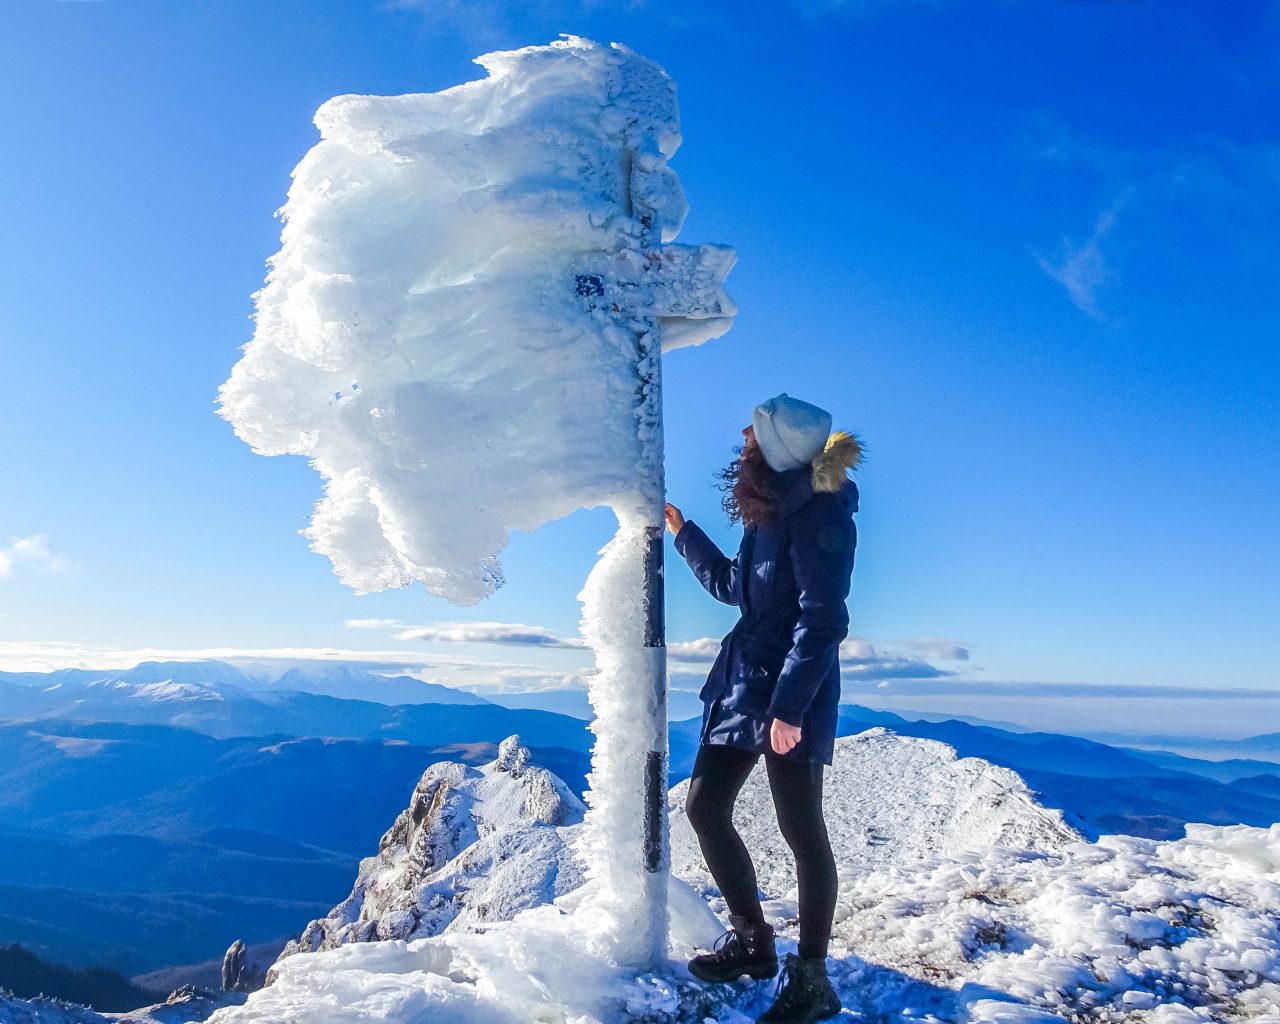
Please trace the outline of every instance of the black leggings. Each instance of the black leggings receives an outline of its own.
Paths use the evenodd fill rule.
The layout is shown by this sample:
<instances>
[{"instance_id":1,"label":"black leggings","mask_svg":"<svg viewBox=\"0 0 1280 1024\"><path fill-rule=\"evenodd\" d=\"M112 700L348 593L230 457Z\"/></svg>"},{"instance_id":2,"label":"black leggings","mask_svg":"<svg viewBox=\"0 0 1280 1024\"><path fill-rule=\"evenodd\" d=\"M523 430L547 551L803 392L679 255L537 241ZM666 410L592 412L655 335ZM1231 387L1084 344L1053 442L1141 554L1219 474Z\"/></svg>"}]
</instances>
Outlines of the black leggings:
<instances>
[{"instance_id":1,"label":"black leggings","mask_svg":"<svg viewBox=\"0 0 1280 1024\"><path fill-rule=\"evenodd\" d=\"M800 957L818 958L826 956L837 892L836 867L822 812L823 763L788 760L771 752L764 755L774 805L780 830L796 860L799 900ZM765 921L758 896L756 875L749 852L731 820L735 800L760 755L723 745L705 744L699 747L687 796L685 812L696 833L705 861L731 912L756 923Z\"/></svg>"}]
</instances>

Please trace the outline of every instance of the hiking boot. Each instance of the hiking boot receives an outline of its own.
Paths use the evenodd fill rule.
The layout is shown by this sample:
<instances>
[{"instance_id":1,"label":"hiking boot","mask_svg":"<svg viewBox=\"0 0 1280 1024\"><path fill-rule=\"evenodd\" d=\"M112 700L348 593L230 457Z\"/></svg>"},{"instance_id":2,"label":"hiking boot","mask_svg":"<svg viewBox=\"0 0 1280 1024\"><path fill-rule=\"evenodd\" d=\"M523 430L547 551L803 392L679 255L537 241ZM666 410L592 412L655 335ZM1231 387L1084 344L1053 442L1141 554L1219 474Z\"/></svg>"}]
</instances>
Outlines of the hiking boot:
<instances>
[{"instance_id":1,"label":"hiking boot","mask_svg":"<svg viewBox=\"0 0 1280 1024\"><path fill-rule=\"evenodd\" d=\"M782 974L775 992L775 1001L772 1007L756 1019L756 1024L810 1024L833 1017L841 1011L841 1004L838 996L828 979L825 958L804 959L794 954L787 954Z\"/></svg>"},{"instance_id":2,"label":"hiking boot","mask_svg":"<svg viewBox=\"0 0 1280 1024\"><path fill-rule=\"evenodd\" d=\"M689 961L688 967L691 974L704 981L713 982L733 981L745 974L757 979L772 978L778 971L773 928L766 922L753 923L738 915L729 914L731 928L716 940L712 952L698 955Z\"/></svg>"}]
</instances>

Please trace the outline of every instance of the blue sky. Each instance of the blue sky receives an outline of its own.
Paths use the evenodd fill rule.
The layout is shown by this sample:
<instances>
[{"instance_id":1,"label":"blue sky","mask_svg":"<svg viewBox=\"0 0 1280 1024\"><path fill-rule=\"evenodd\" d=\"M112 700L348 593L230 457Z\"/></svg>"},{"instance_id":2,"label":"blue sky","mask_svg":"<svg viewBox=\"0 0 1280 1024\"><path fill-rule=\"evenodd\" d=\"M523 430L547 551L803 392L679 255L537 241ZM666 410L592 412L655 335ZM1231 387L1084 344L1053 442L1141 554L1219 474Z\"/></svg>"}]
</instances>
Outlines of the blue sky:
<instances>
[{"instance_id":1,"label":"blue sky","mask_svg":"<svg viewBox=\"0 0 1280 1024\"><path fill-rule=\"evenodd\" d=\"M473 55L573 34L623 42L663 64L679 84L685 143L674 160L692 207L681 241L732 243L740 256L728 286L742 311L729 336L668 357L665 369L669 496L729 549L737 545L711 484L755 404L783 390L824 406L868 443L863 492L847 697L892 706L1044 713L1044 683L1100 698L1158 685L1164 715L1177 693L1254 715L1271 702L1213 702L1215 687L1280 692L1280 416L1280 320L1275 301L1280 242L1280 6L1259 1L1220 5L1120 0L966 3L249 3L21 4L0 41L5 239L0 251L4 373L0 425L0 659L5 667L101 662L143 651L347 650L412 653L431 677L463 684L541 685L582 671L576 594L614 523L608 511L583 512L513 541L503 558L509 585L483 604L461 610L416 589L355 598L301 538L320 480L300 459L256 457L212 411L215 393L251 335L250 300L276 247L289 171L317 138L310 116L332 94L430 92L479 76ZM679 643L722 634L734 617L699 591L669 546L669 638ZM438 632L440 622L526 624L532 632L474 628L466 641Z\"/></svg>"}]
</instances>

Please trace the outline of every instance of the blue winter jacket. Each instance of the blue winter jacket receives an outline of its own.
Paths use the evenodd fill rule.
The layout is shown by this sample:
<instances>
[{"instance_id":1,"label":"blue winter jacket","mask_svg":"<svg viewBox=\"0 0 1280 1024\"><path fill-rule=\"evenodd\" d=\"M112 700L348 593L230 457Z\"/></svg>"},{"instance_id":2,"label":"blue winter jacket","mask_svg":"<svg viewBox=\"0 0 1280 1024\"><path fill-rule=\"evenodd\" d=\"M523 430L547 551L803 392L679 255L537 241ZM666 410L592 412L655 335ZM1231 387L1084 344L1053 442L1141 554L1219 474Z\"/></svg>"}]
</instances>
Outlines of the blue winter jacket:
<instances>
[{"instance_id":1,"label":"blue winter jacket","mask_svg":"<svg viewBox=\"0 0 1280 1024\"><path fill-rule=\"evenodd\" d=\"M718 600L741 608L741 618L724 640L699 697L704 703L702 740L722 743L760 752L770 718L801 727L801 739L787 758L832 763L840 690L838 646L847 635L849 620L846 601L850 588L857 533L852 517L858 507L858 489L839 466L839 474L819 473L816 466L782 472L783 498L774 521L745 529L738 555L730 561L694 522L686 520L674 543L704 587Z\"/></svg>"}]
</instances>

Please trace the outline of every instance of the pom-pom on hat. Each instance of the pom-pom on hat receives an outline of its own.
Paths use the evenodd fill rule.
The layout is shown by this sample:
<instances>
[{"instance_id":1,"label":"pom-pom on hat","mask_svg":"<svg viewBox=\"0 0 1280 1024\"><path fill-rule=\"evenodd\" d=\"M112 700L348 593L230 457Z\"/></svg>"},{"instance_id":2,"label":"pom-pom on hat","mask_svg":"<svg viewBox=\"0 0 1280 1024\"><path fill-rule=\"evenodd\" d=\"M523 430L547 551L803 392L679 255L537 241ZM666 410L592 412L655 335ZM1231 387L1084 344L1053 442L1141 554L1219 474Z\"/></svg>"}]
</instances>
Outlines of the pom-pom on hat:
<instances>
[{"instance_id":1,"label":"pom-pom on hat","mask_svg":"<svg viewBox=\"0 0 1280 1024\"><path fill-rule=\"evenodd\" d=\"M831 431L832 415L820 408L783 393L756 407L753 413L752 422L756 441L766 462L774 470L780 472L808 465L823 450Z\"/></svg>"}]
</instances>

